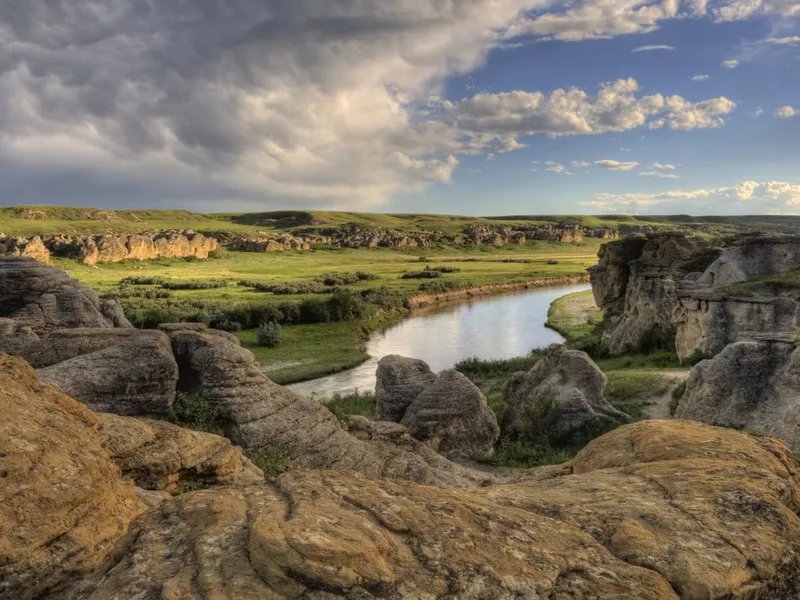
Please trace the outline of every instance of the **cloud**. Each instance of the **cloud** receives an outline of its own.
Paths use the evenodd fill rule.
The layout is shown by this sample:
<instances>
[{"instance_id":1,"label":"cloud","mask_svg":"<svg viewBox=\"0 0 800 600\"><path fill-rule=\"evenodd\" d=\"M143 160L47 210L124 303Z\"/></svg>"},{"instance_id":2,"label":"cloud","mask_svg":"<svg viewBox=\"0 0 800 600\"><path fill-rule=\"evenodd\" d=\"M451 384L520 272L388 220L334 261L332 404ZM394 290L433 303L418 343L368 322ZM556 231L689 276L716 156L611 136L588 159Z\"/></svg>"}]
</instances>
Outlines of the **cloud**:
<instances>
[{"instance_id":1,"label":"cloud","mask_svg":"<svg viewBox=\"0 0 800 600\"><path fill-rule=\"evenodd\" d=\"M638 97L639 86L635 79L622 79L601 86L595 96L576 88L555 90L549 95L539 92L516 91L491 94L479 94L456 103L443 102L440 114L435 115L438 125L430 125L438 130L436 137L441 141L446 134L439 126L443 124L450 128L451 143L447 146L452 152L478 152L484 147L491 146L498 138L514 139L518 136L542 134L552 137L575 135L591 135L609 132L622 132L648 124L653 128L665 127L683 130L699 128L718 127L724 124L722 117L733 111L737 104L724 97L697 102L690 102L679 96L664 97L660 94Z\"/></svg>"},{"instance_id":2,"label":"cloud","mask_svg":"<svg viewBox=\"0 0 800 600\"><path fill-rule=\"evenodd\" d=\"M658 171L643 171L638 174L638 176L647 177L659 178L672 179L680 177L676 174L670 173L666 173Z\"/></svg>"},{"instance_id":3,"label":"cloud","mask_svg":"<svg viewBox=\"0 0 800 600\"><path fill-rule=\"evenodd\" d=\"M622 162L611 159L605 159L603 160L595 161L595 164L604 168L611 171L630 171L636 168L640 164L637 162Z\"/></svg>"},{"instance_id":4,"label":"cloud","mask_svg":"<svg viewBox=\"0 0 800 600\"><path fill-rule=\"evenodd\" d=\"M183 3L109 0L4 0L0 5L0 158L16 170L41 174L77 173L75 179L181 187L191 196L197 189L214 190L216 196L260 201L266 198L311 198L323 203L374 203L399 190L412 190L431 181L449 181L458 163L454 150L464 149L447 136L452 131L444 124L415 125L421 120L418 104L439 91L443 78L475 69L522 9L536 8L537 0L409 0L390 5L380 0L295 1L281 0L195 0L188 11ZM519 148L513 138L493 138L497 153Z\"/></svg>"},{"instance_id":5,"label":"cloud","mask_svg":"<svg viewBox=\"0 0 800 600\"><path fill-rule=\"evenodd\" d=\"M790 106L783 106L775 111L775 116L782 118L790 118L795 116L800 115L800 108L794 108Z\"/></svg>"},{"instance_id":6,"label":"cloud","mask_svg":"<svg viewBox=\"0 0 800 600\"><path fill-rule=\"evenodd\" d=\"M652 169L665 170L673 170L677 169L677 166L673 164L668 164L656 162L652 162L651 167Z\"/></svg>"},{"instance_id":7,"label":"cloud","mask_svg":"<svg viewBox=\"0 0 800 600\"><path fill-rule=\"evenodd\" d=\"M778 38L772 37L762 40L762 43L770 44L775 45L793 45L800 44L800 36L792 36L790 37L786 37Z\"/></svg>"},{"instance_id":8,"label":"cloud","mask_svg":"<svg viewBox=\"0 0 800 600\"><path fill-rule=\"evenodd\" d=\"M736 185L709 189L683 190L671 190L653 194L631 193L598 193L593 200L578 203L582 206L613 212L641 212L705 214L798 214L800 210L800 185L787 182L775 181L760 182L752 181L745 181Z\"/></svg>"},{"instance_id":9,"label":"cloud","mask_svg":"<svg viewBox=\"0 0 800 600\"><path fill-rule=\"evenodd\" d=\"M710 79L710 76L706 74L700 74L692 76L691 80L695 82L699 82L706 81Z\"/></svg>"},{"instance_id":10,"label":"cloud","mask_svg":"<svg viewBox=\"0 0 800 600\"><path fill-rule=\"evenodd\" d=\"M752 114L753 114L753 116L757 118L763 115L764 113L764 111L762 107L758 107Z\"/></svg>"},{"instance_id":11,"label":"cloud","mask_svg":"<svg viewBox=\"0 0 800 600\"><path fill-rule=\"evenodd\" d=\"M734 69L738 67L739 65L739 61L734 59L724 61L720 64L725 68L730 69Z\"/></svg>"},{"instance_id":12,"label":"cloud","mask_svg":"<svg viewBox=\"0 0 800 600\"><path fill-rule=\"evenodd\" d=\"M586 161L571 161L570 165L574 168L578 169L579 168L588 168L590 165L590 163Z\"/></svg>"},{"instance_id":13,"label":"cloud","mask_svg":"<svg viewBox=\"0 0 800 600\"><path fill-rule=\"evenodd\" d=\"M655 51L674 51L675 47L667 45L646 45L637 47L632 50L633 53Z\"/></svg>"},{"instance_id":14,"label":"cloud","mask_svg":"<svg viewBox=\"0 0 800 600\"><path fill-rule=\"evenodd\" d=\"M553 161L546 161L545 164L548 165L545 169L545 171L566 175L570 175L574 174L567 170L563 164Z\"/></svg>"}]
</instances>

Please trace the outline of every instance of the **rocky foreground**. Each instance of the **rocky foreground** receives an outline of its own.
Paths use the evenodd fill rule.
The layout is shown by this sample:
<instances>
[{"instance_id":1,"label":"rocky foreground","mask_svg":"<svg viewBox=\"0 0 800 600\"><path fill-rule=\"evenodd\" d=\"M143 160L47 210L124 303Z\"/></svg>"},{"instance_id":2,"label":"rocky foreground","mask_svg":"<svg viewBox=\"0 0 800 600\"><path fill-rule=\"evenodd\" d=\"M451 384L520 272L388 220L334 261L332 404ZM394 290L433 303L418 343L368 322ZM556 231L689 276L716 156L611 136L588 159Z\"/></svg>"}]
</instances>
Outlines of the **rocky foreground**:
<instances>
[{"instance_id":1,"label":"rocky foreground","mask_svg":"<svg viewBox=\"0 0 800 600\"><path fill-rule=\"evenodd\" d=\"M589 428L607 430L630 420L604 400L605 376L585 353L553 346L529 372L513 375L503 391L509 409L500 425L479 389L456 371L433 374L425 363L401 357L384 357L378 370L379 419L355 438L325 407L294 394L265 378L254 358L233 336L196 324L165 324L155 330L132 330L116 307L104 306L90 289L31 258L1 258L0 398L0 600L151 600L346 599L717 598L794 599L800 593L800 471L790 450L781 442L689 421L651 421L621 426L592 442L570 462L499 477L460 463L490 453L501 429L556 440ZM707 360L696 367L679 410L688 411L722 393L737 399L756 372L794 382L794 353L769 345L772 358L725 380L725 364ZM220 435L185 429L165 421L186 394L202 398L213 410ZM283 461L284 475L266 480L256 458ZM774 402L792 407L790 391Z\"/></svg>"},{"instance_id":2,"label":"rocky foreground","mask_svg":"<svg viewBox=\"0 0 800 600\"><path fill-rule=\"evenodd\" d=\"M623 427L593 442L569 464L526 472L520 482L475 489L448 489L366 476L350 470L296 470L280 477L274 485L259 481L255 468L239 459L226 461L238 473L203 490L172 496L144 493L134 485L158 482L152 471L162 466L145 456L164 456L161 450L147 450L134 435L127 454L138 452L138 469L120 457L120 436L109 435L106 420L73 400L42 385L22 359L4 358L0 360L0 473L0 598L140 599L389 598L695 598L728 597L794 598L800 591L800 504L800 476L793 458L783 444L685 421L654 421ZM206 460L189 469L214 472ZM163 436L143 423L144 437Z\"/></svg>"}]
</instances>

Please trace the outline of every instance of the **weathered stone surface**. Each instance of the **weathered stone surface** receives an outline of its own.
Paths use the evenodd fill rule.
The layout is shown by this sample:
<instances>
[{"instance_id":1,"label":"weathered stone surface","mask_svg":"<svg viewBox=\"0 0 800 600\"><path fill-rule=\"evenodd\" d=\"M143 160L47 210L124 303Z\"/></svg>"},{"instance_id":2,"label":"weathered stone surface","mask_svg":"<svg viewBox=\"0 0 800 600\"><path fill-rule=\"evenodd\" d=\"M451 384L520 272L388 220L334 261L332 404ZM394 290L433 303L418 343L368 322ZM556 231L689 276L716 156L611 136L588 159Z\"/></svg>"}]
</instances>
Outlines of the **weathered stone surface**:
<instances>
[{"instance_id":1,"label":"weathered stone surface","mask_svg":"<svg viewBox=\"0 0 800 600\"><path fill-rule=\"evenodd\" d=\"M185 485L246 485L264 481L263 473L225 437L186 429L161 421L126 417L110 414L100 414L100 442L111 458L120 468L124 477L131 477L137 486L146 490L161 490L176 494Z\"/></svg>"},{"instance_id":2,"label":"weathered stone surface","mask_svg":"<svg viewBox=\"0 0 800 600\"><path fill-rule=\"evenodd\" d=\"M758 435L770 436L785 441L794 452L800 453L800 354L795 343L786 341L741 341L729 345L712 360L702 361L692 369L685 392L678 405L676 416L739 429Z\"/></svg>"},{"instance_id":3,"label":"weathered stone surface","mask_svg":"<svg viewBox=\"0 0 800 600\"><path fill-rule=\"evenodd\" d=\"M30 354L32 350L38 347L40 340L39 336L28 326L14 319L0 318L0 352L4 352L16 356L21 356L26 357Z\"/></svg>"},{"instance_id":4,"label":"weathered stone surface","mask_svg":"<svg viewBox=\"0 0 800 600\"><path fill-rule=\"evenodd\" d=\"M375 390L377 403L376 408L376 420L400 422L407 408L426 386L435 381L437 376L424 361L395 355L388 355L380 359L376 373L377 380Z\"/></svg>"},{"instance_id":5,"label":"weathered stone surface","mask_svg":"<svg viewBox=\"0 0 800 600\"><path fill-rule=\"evenodd\" d=\"M107 561L79 585L51 597L83 600L157 598L252 600L294 598L315 600L387 598L398 599L453 598L502 600L516 598L581 598L652 599L749 598L794 599L800 591L800 521L798 517L800 486L796 464L783 444L757 440L741 433L688 422L648 421L619 429L592 443L559 473L518 483L479 490L444 489L370 478L347 471L312 471L283 475L276 485L194 492L171 500L139 518Z\"/></svg>"},{"instance_id":6,"label":"weathered stone surface","mask_svg":"<svg viewBox=\"0 0 800 600\"><path fill-rule=\"evenodd\" d=\"M158 331L138 331L117 344L88 354L84 354L39 370L41 381L85 403L94 410L124 415L166 414L174 401L178 377L178 367L172 353L170 341L165 333Z\"/></svg>"},{"instance_id":7,"label":"weathered stone surface","mask_svg":"<svg viewBox=\"0 0 800 600\"><path fill-rule=\"evenodd\" d=\"M100 446L97 417L81 404L38 383L33 370L21 359L0 355L0 600L31 600L70 576L77 576L95 567L125 532L129 522L145 508L135 495L133 486L121 480L119 471Z\"/></svg>"},{"instance_id":8,"label":"weathered stone surface","mask_svg":"<svg viewBox=\"0 0 800 600\"><path fill-rule=\"evenodd\" d=\"M114 327L114 322L103 314L100 301L96 294L86 286L71 278L58 268L44 265L30 258L13 256L0 258L0 316L12 318L29 327L38 334L58 329L80 327Z\"/></svg>"},{"instance_id":9,"label":"weathered stone surface","mask_svg":"<svg viewBox=\"0 0 800 600\"><path fill-rule=\"evenodd\" d=\"M10 321L18 326L16 342L13 334L4 335L0 332L0 351L13 355L21 356L35 368L45 367L119 344L137 334L137 330L129 328L88 328L60 329L38 336L28 328L20 325L16 321L0 318L0 331L2 331L2 323Z\"/></svg>"},{"instance_id":10,"label":"weathered stone surface","mask_svg":"<svg viewBox=\"0 0 800 600\"><path fill-rule=\"evenodd\" d=\"M603 244L598 252L599 261L597 265L589 269L591 279L592 289L596 304L608 314L618 314L623 312L630 273L630 263L640 257L646 241L645 237L630 237L617 241Z\"/></svg>"},{"instance_id":11,"label":"weathered stone surface","mask_svg":"<svg viewBox=\"0 0 800 600\"><path fill-rule=\"evenodd\" d=\"M0 233L0 256L4 255L9 256L22 256L31 258L43 264L50 264L50 254L43 242L41 237L35 236L29 239L17 237L5 238Z\"/></svg>"},{"instance_id":12,"label":"weathered stone surface","mask_svg":"<svg viewBox=\"0 0 800 600\"><path fill-rule=\"evenodd\" d=\"M454 370L446 370L439 375L434 382L425 387L406 410L401 422L413 438L427 442L438 452L451 459L458 460L472 460L492 453L494 444L500 432L494 412L490 409L482 392L464 375Z\"/></svg>"},{"instance_id":13,"label":"weathered stone surface","mask_svg":"<svg viewBox=\"0 0 800 600\"><path fill-rule=\"evenodd\" d=\"M576 350L568 350L565 346L555 345L526 373L517 373L505 384L503 392L506 405L503 415L503 430L515 435L530 439L537 436L544 437L533 442L557 444L588 428L602 431L630 421L630 416L614 408L603 396L607 378L586 353Z\"/></svg>"},{"instance_id":14,"label":"weathered stone surface","mask_svg":"<svg viewBox=\"0 0 800 600\"><path fill-rule=\"evenodd\" d=\"M648 237L642 247L640 256L628 263L629 272L626 284L619 280L616 284L610 284L593 271L593 287L598 286L597 296L603 296L603 290L609 287L614 290L614 285L625 289L624 307L618 323L604 336L603 343L612 354L619 354L640 348L647 337L657 330L664 332L673 332L675 328L674 314L678 304L679 283L692 273L701 272L720 254L720 250L703 240L678 234L661 234ZM601 272L616 282L614 273L607 269ZM624 277L624 268L618 268L616 275ZM613 301L610 306L615 307Z\"/></svg>"},{"instance_id":15,"label":"weathered stone surface","mask_svg":"<svg viewBox=\"0 0 800 600\"><path fill-rule=\"evenodd\" d=\"M348 434L330 411L319 403L305 399L272 382L264 376L252 353L242 347L233 335L213 330L205 330L194 325L184 330L178 325L161 326L169 334L180 371L179 391L202 394L235 429L237 438L246 449L288 456L291 468L339 468L352 469L370 475L406 479L434 485L463 486L480 485L493 479L491 475L467 469L447 460L429 448L407 436L398 440L361 441Z\"/></svg>"},{"instance_id":16,"label":"weathered stone surface","mask_svg":"<svg viewBox=\"0 0 800 600\"><path fill-rule=\"evenodd\" d=\"M755 277L785 272L800 268L800 236L751 235L737 239L733 246L721 254L718 259L711 264L697 281L699 285L709 287L719 287L743 281Z\"/></svg>"}]
</instances>

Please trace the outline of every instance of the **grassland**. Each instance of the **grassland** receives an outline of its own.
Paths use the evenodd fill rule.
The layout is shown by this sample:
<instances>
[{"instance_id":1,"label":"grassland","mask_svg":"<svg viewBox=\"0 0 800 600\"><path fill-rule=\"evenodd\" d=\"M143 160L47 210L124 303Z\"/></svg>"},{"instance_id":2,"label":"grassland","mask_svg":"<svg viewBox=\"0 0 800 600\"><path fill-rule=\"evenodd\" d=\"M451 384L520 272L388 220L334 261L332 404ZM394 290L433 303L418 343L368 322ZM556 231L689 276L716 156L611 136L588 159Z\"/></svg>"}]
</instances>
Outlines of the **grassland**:
<instances>
[{"instance_id":1,"label":"grassland","mask_svg":"<svg viewBox=\"0 0 800 600\"><path fill-rule=\"evenodd\" d=\"M457 286L484 286L585 274L587 268L595 263L599 239L577 244L554 244L543 242L497 248L322 249L305 252L293 251L270 253L224 252L220 258L205 260L163 259L143 262L131 261L104 263L91 267L66 259L55 259L54 263L75 278L86 283L101 294L119 294L119 282L130 277L149 278L174 284L225 281L225 286L211 289L162 290L156 286L130 286L129 291L156 289L170 298L121 298L130 317L152 310L167 311L174 306L179 314L188 305L211 317L217 311L241 305L276 305L287 302L296 303L323 295L315 294L279 295L237 285L241 281L264 284L309 282L324 274L364 272L375 277L346 287L356 292L377 288L386 288L404 298L418 294L423 280L401 278L406 273L417 272L430 265L452 267L459 270L436 279ZM262 348L257 345L254 329L237 332L244 345L256 354L271 378L280 383L289 383L321 376L356 366L368 358L364 343L369 332L400 316L395 311L372 316L366 320L284 326L283 342L277 348Z\"/></svg>"}]
</instances>

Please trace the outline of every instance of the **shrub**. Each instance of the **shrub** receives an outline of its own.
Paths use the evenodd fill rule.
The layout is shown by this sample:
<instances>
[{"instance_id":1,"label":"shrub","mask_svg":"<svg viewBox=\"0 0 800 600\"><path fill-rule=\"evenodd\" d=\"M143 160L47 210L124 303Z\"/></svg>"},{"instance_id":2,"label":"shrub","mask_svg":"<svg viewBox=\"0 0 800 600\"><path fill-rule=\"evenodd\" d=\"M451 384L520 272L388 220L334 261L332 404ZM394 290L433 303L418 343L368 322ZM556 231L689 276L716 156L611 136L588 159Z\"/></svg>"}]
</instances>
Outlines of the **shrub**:
<instances>
[{"instance_id":1,"label":"shrub","mask_svg":"<svg viewBox=\"0 0 800 600\"><path fill-rule=\"evenodd\" d=\"M226 250L219 247L218 249L210 251L207 258L214 260L219 259L225 259L230 257L230 253Z\"/></svg>"},{"instance_id":2,"label":"shrub","mask_svg":"<svg viewBox=\"0 0 800 600\"><path fill-rule=\"evenodd\" d=\"M274 321L269 321L261 324L258 329L257 334L257 342L259 346L271 348L278 346L282 340L282 330L280 324Z\"/></svg>"},{"instance_id":3,"label":"shrub","mask_svg":"<svg viewBox=\"0 0 800 600\"><path fill-rule=\"evenodd\" d=\"M434 267L425 267L425 271L434 271L445 274L446 273L457 273L461 272L461 269L457 267L447 266L436 266Z\"/></svg>"},{"instance_id":4,"label":"shrub","mask_svg":"<svg viewBox=\"0 0 800 600\"><path fill-rule=\"evenodd\" d=\"M272 481L289 469L291 454L289 447L277 446L276 447L264 448L248 454L248 458L258 467L263 471L266 480Z\"/></svg>"},{"instance_id":5,"label":"shrub","mask_svg":"<svg viewBox=\"0 0 800 600\"><path fill-rule=\"evenodd\" d=\"M496 360L473 357L461 360L455 364L455 369L468 377L474 376L479 377L504 375L509 375L516 372L530 370L542 357L542 351L538 349L534 349L527 356Z\"/></svg>"},{"instance_id":6,"label":"shrub","mask_svg":"<svg viewBox=\"0 0 800 600\"><path fill-rule=\"evenodd\" d=\"M686 358L681 361L681 365L684 366L692 367L704 360L708 359L712 357L700 349L696 349L690 356Z\"/></svg>"},{"instance_id":7,"label":"shrub","mask_svg":"<svg viewBox=\"0 0 800 600\"><path fill-rule=\"evenodd\" d=\"M398 310L404 308L404 296L399 292L384 286L377 288L373 288L361 291L360 296L366 303L377 307L385 311Z\"/></svg>"},{"instance_id":8,"label":"shrub","mask_svg":"<svg viewBox=\"0 0 800 600\"><path fill-rule=\"evenodd\" d=\"M192 280L188 281L181 281L177 282L173 281L168 281L161 284L161 287L165 289L176 290L192 290L217 289L227 287L228 284L226 280Z\"/></svg>"},{"instance_id":9,"label":"shrub","mask_svg":"<svg viewBox=\"0 0 800 600\"><path fill-rule=\"evenodd\" d=\"M452 281L431 281L427 282L424 282L419 285L418 290L427 293L440 293L448 291L452 291L460 289L464 287L469 287L469 284L465 285Z\"/></svg>"},{"instance_id":10,"label":"shrub","mask_svg":"<svg viewBox=\"0 0 800 600\"><path fill-rule=\"evenodd\" d=\"M430 279L442 277L442 273L438 271L428 270L424 270L417 272L410 272L402 274L400 278L403 279Z\"/></svg>"},{"instance_id":11,"label":"shrub","mask_svg":"<svg viewBox=\"0 0 800 600\"><path fill-rule=\"evenodd\" d=\"M219 414L216 406L205 397L199 394L183 393L179 391L168 414L168 420L176 425L195 430L221 434L222 429L219 423Z\"/></svg>"},{"instance_id":12,"label":"shrub","mask_svg":"<svg viewBox=\"0 0 800 600\"><path fill-rule=\"evenodd\" d=\"M238 332L242 330L242 324L237 321L233 321L226 318L221 321L215 322L214 327L216 329L229 332Z\"/></svg>"},{"instance_id":13,"label":"shrub","mask_svg":"<svg viewBox=\"0 0 800 600\"><path fill-rule=\"evenodd\" d=\"M637 350L642 353L649 353L660 350L670 351L674 352L675 346L676 329L673 327L666 327L659 325L655 325L642 335Z\"/></svg>"},{"instance_id":14,"label":"shrub","mask_svg":"<svg viewBox=\"0 0 800 600\"><path fill-rule=\"evenodd\" d=\"M334 396L328 399L322 400L322 402L337 418L344 427L349 427L350 423L350 417L353 415L361 415L370 418L374 418L376 411L376 407L377 401L374 393L357 391L345 394L334 394Z\"/></svg>"},{"instance_id":15,"label":"shrub","mask_svg":"<svg viewBox=\"0 0 800 600\"><path fill-rule=\"evenodd\" d=\"M118 285L122 286L129 285L160 285L168 281L166 278L158 276L129 276L121 279Z\"/></svg>"},{"instance_id":16,"label":"shrub","mask_svg":"<svg viewBox=\"0 0 800 600\"><path fill-rule=\"evenodd\" d=\"M669 415L674 416L676 412L679 405L680 401L685 393L687 388L687 382L683 381L675 387L672 393L670 402L669 407Z\"/></svg>"}]
</instances>

